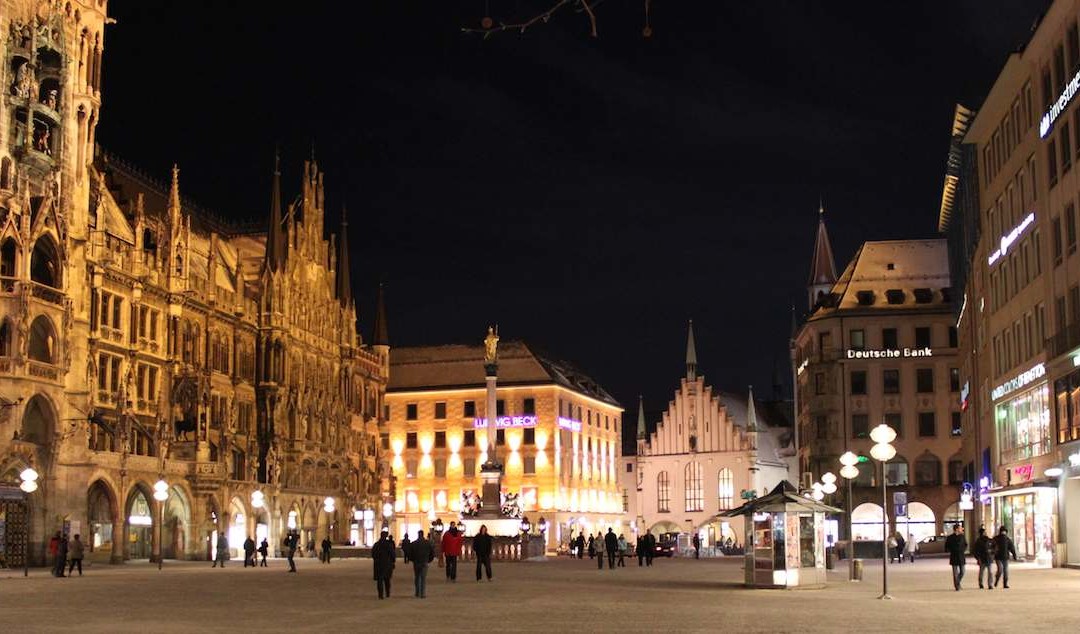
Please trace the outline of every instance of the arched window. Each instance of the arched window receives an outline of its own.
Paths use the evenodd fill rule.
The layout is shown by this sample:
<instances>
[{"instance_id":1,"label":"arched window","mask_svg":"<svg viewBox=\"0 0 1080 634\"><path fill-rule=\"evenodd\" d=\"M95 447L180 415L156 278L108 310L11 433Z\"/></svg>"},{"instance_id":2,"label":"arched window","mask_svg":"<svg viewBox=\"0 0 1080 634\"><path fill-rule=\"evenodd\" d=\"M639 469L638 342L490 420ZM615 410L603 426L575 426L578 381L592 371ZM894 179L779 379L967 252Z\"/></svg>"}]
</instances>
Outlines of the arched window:
<instances>
[{"instance_id":1,"label":"arched window","mask_svg":"<svg viewBox=\"0 0 1080 634\"><path fill-rule=\"evenodd\" d=\"M0 325L0 357L7 357L12 356L13 342L13 327L10 319L5 319Z\"/></svg>"},{"instance_id":2,"label":"arched window","mask_svg":"<svg viewBox=\"0 0 1080 634\"><path fill-rule=\"evenodd\" d=\"M657 508L658 512L670 512L670 484L667 471L660 471L657 477Z\"/></svg>"},{"instance_id":3,"label":"arched window","mask_svg":"<svg viewBox=\"0 0 1080 634\"><path fill-rule=\"evenodd\" d=\"M61 288L61 279L58 253L55 245L50 237L42 236L35 242L31 258L31 280L55 288Z\"/></svg>"},{"instance_id":4,"label":"arched window","mask_svg":"<svg viewBox=\"0 0 1080 634\"><path fill-rule=\"evenodd\" d=\"M21 440L39 445L47 445L51 440L55 420L51 406L43 396L35 395L26 406L23 417L20 433Z\"/></svg>"},{"instance_id":5,"label":"arched window","mask_svg":"<svg viewBox=\"0 0 1080 634\"><path fill-rule=\"evenodd\" d=\"M685 466L684 471L685 493L685 508L686 512L694 512L703 510L703 492L702 469L700 463L693 461Z\"/></svg>"},{"instance_id":6,"label":"arched window","mask_svg":"<svg viewBox=\"0 0 1080 634\"><path fill-rule=\"evenodd\" d=\"M733 508L734 498L734 488L733 475L731 470L725 467L720 469L718 476L718 490L719 510L727 510Z\"/></svg>"},{"instance_id":7,"label":"arched window","mask_svg":"<svg viewBox=\"0 0 1080 634\"><path fill-rule=\"evenodd\" d=\"M11 278L16 276L16 255L17 249L15 240L9 237L5 239L0 247L0 277L7 277Z\"/></svg>"},{"instance_id":8,"label":"arched window","mask_svg":"<svg viewBox=\"0 0 1080 634\"><path fill-rule=\"evenodd\" d=\"M55 332L49 319L44 315L40 315L31 323L28 346L28 356L32 360L50 364L55 363L56 355L56 341Z\"/></svg>"},{"instance_id":9,"label":"arched window","mask_svg":"<svg viewBox=\"0 0 1080 634\"><path fill-rule=\"evenodd\" d=\"M934 455L928 452L928 451L918 457L915 463L915 484L918 486L937 486L941 484L941 461Z\"/></svg>"}]
</instances>

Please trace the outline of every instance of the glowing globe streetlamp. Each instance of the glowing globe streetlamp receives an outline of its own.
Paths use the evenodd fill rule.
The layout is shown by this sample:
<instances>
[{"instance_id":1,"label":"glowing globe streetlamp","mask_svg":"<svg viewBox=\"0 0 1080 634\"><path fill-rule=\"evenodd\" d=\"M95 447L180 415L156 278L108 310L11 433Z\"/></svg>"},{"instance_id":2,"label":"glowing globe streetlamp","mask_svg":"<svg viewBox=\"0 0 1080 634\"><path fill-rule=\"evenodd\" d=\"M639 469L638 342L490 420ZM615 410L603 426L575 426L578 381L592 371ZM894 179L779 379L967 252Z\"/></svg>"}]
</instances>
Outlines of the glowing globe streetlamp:
<instances>
[{"instance_id":1,"label":"glowing globe streetlamp","mask_svg":"<svg viewBox=\"0 0 1080 634\"><path fill-rule=\"evenodd\" d=\"M849 581L855 580L854 552L854 546L853 523L851 515L852 511L852 480L858 477L859 473L858 469L855 465L859 462L859 457L851 451L847 451L838 459L843 466L840 471L840 475L847 481L847 490L846 501L848 521L848 541Z\"/></svg>"},{"instance_id":2,"label":"glowing globe streetlamp","mask_svg":"<svg viewBox=\"0 0 1080 634\"><path fill-rule=\"evenodd\" d=\"M163 551L163 534L164 512L165 503L168 498L168 484L162 477L154 485L154 490L153 497L158 502L159 510L159 519L157 529L158 538L157 541L158 551L157 556L160 570L162 569Z\"/></svg>"},{"instance_id":3,"label":"glowing globe streetlamp","mask_svg":"<svg viewBox=\"0 0 1080 634\"><path fill-rule=\"evenodd\" d=\"M875 443L870 452L872 457L881 463L881 470L883 502L882 508L883 512L883 534L882 547L883 577L883 592L879 599L889 599L893 598L888 594L887 578L888 558L887 544L888 536L888 512L886 470L886 463L896 455L896 449L890 444L897 437L894 429L883 423L871 430L870 437Z\"/></svg>"}]
</instances>

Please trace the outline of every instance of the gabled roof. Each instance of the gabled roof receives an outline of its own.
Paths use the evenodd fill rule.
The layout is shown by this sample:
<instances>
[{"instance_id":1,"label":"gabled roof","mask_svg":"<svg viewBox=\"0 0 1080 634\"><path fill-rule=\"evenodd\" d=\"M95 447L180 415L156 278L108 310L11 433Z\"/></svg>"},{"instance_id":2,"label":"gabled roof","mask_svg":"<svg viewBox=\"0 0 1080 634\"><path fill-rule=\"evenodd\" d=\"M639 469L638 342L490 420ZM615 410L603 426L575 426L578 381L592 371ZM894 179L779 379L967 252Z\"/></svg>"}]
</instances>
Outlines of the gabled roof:
<instances>
[{"instance_id":1,"label":"gabled roof","mask_svg":"<svg viewBox=\"0 0 1080 634\"><path fill-rule=\"evenodd\" d=\"M835 283L837 278L833 253L824 221L823 206L819 211L819 222L812 259L808 284L810 286Z\"/></svg>"},{"instance_id":2,"label":"gabled roof","mask_svg":"<svg viewBox=\"0 0 1080 634\"><path fill-rule=\"evenodd\" d=\"M486 385L484 365L485 349L483 345L444 345L436 346L392 348L390 352L390 376L387 392L398 392L464 388L480 388ZM558 385L617 407L621 407L615 399L592 379L569 363L539 354L523 341L500 341L498 353L498 384L503 386L538 385Z\"/></svg>"}]
</instances>

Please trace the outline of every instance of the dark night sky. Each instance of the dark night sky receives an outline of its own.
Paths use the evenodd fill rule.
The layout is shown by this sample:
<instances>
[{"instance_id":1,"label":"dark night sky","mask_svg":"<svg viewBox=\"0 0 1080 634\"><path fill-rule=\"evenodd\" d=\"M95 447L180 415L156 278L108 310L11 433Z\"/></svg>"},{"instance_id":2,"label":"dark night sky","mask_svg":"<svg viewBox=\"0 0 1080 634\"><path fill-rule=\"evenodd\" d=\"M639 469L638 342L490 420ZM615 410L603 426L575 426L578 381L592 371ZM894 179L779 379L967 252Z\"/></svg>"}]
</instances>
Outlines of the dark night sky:
<instances>
[{"instance_id":1,"label":"dark night sky","mask_svg":"<svg viewBox=\"0 0 1080 634\"><path fill-rule=\"evenodd\" d=\"M459 30L477 24L486 4L497 21L532 15L554 0L447 0L440 2L306 2L281 11L269 3L191 0L181 3L113 1L109 8L118 22L107 30L100 144L166 180L171 163L180 163L182 193L225 217L265 218L274 145L282 146L287 200L299 189L299 167L314 137L319 164L327 171L328 218L335 228L341 203L349 204L353 275L365 335L370 332L375 285L386 280L391 342L396 346L480 341L489 322L498 322L502 336L534 342L577 363L624 403L628 431L636 418L636 394L644 393L651 424L670 398L683 371L686 320L695 321L700 370L713 385L742 391L751 382L767 393L774 362L785 363L792 302L802 310L820 192L840 269L863 240L934 236L954 102L978 107L1010 50L1023 43L1044 1L918 1L873 8L867 3L653 1L653 39L642 40L642 0L609 0L597 7L600 38L591 39L583 15L565 12L523 34L503 33L486 40Z\"/></svg>"}]
</instances>

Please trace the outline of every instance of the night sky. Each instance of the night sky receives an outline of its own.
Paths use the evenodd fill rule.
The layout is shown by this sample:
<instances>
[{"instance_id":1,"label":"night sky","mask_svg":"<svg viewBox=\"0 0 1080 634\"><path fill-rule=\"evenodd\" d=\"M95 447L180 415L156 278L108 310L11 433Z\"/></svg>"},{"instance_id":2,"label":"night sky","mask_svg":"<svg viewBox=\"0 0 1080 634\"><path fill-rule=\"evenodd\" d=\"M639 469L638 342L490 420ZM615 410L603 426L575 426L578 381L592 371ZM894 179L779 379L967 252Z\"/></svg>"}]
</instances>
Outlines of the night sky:
<instances>
[{"instance_id":1,"label":"night sky","mask_svg":"<svg viewBox=\"0 0 1080 634\"><path fill-rule=\"evenodd\" d=\"M117 23L107 29L100 145L166 180L172 162L180 164L182 193L222 216L245 220L267 216L273 148L282 148L286 200L299 190L299 171L312 146L327 176L328 222L336 232L341 204L349 206L352 274L365 336L370 336L376 284L385 280L391 341L398 346L481 341L488 323L498 322L503 338L524 339L577 364L624 403L627 432L632 435L640 392L652 425L682 376L687 319L694 319L700 372L716 387L769 394L775 364L785 375L791 303L802 312L820 194L840 270L863 240L934 237L954 103L978 107L1009 52L1023 43L1046 1L921 1L875 5L866 3L652 1L652 39L642 39L643 0L607 0L596 7L599 37L590 39L586 17L566 10L523 34L502 32L487 39L460 32L489 13L497 22L532 16L555 0L445 0L441 2L306 2L279 9L270 3L193 1L109 3Z\"/></svg>"}]
</instances>

